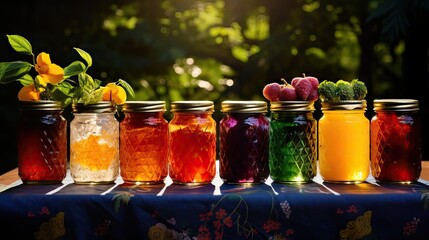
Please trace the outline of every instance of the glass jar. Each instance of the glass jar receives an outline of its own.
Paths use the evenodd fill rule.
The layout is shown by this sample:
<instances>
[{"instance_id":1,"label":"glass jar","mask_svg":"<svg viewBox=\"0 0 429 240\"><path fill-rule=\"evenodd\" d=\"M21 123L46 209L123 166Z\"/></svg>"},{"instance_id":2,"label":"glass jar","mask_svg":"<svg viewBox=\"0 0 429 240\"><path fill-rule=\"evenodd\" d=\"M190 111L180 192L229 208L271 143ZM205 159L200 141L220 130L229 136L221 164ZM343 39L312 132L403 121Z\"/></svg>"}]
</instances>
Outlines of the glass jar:
<instances>
[{"instance_id":1,"label":"glass jar","mask_svg":"<svg viewBox=\"0 0 429 240\"><path fill-rule=\"evenodd\" d=\"M67 172L67 123L65 119L62 115L61 102L43 100L41 101L21 101L21 114L18 132L18 174L24 184L50 184L61 183L65 177Z\"/></svg>"},{"instance_id":2,"label":"glass jar","mask_svg":"<svg viewBox=\"0 0 429 240\"><path fill-rule=\"evenodd\" d=\"M168 174L168 122L164 119L163 115L165 111L165 101L127 101L122 107L125 117L120 123L120 175L125 182L134 183L142 183L151 184L163 182Z\"/></svg>"},{"instance_id":3,"label":"glass jar","mask_svg":"<svg viewBox=\"0 0 429 240\"><path fill-rule=\"evenodd\" d=\"M342 100L344 101L322 102L322 111L323 115L318 123L319 161L319 166L320 174L323 180L329 182L357 183L365 181L369 175L370 167L370 125L369 120L365 117L366 105L366 100Z\"/></svg>"},{"instance_id":4,"label":"glass jar","mask_svg":"<svg viewBox=\"0 0 429 240\"><path fill-rule=\"evenodd\" d=\"M173 117L169 123L169 174L174 183L185 184L204 184L211 183L216 173L216 123L212 116L214 109L214 105L212 101L176 101L171 103L171 110Z\"/></svg>"},{"instance_id":5,"label":"glass jar","mask_svg":"<svg viewBox=\"0 0 429 240\"><path fill-rule=\"evenodd\" d=\"M227 183L258 183L263 182L269 177L268 154L268 135L269 121L265 114L267 111L267 103L263 101L224 101L221 103L222 111L225 115L220 122L219 134L220 134L219 156L220 176L223 181Z\"/></svg>"},{"instance_id":6,"label":"glass jar","mask_svg":"<svg viewBox=\"0 0 429 240\"><path fill-rule=\"evenodd\" d=\"M391 182L408 183L418 181L422 168L421 164L422 150L422 125L419 113L419 104L418 100L410 99L379 99L374 101L374 107L375 115L371 120L371 169L373 177L380 182Z\"/></svg>"},{"instance_id":7,"label":"glass jar","mask_svg":"<svg viewBox=\"0 0 429 240\"><path fill-rule=\"evenodd\" d=\"M272 102L270 107L271 113L269 152L269 157L270 175L274 182L286 182L293 183L310 182L317 175L317 121L313 118L314 106L314 102L306 101L280 101L278 102Z\"/></svg>"},{"instance_id":8,"label":"glass jar","mask_svg":"<svg viewBox=\"0 0 429 240\"><path fill-rule=\"evenodd\" d=\"M70 168L71 176L75 183L81 184L94 183L113 183L116 179L119 173L119 123L115 117L116 108L110 101L102 101L97 103L85 105L80 103L72 105L72 109L74 117L70 124Z\"/></svg>"}]
</instances>

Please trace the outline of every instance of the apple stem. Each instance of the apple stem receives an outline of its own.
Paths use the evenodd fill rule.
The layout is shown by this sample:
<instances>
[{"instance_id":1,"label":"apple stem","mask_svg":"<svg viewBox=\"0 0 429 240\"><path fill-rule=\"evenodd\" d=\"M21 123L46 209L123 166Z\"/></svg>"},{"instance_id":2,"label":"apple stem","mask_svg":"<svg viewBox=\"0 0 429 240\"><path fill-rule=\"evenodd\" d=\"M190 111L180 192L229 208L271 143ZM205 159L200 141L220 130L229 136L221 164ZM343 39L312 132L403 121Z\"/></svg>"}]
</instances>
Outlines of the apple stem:
<instances>
[{"instance_id":1,"label":"apple stem","mask_svg":"<svg viewBox=\"0 0 429 240\"><path fill-rule=\"evenodd\" d=\"M281 78L281 81L283 81L285 86L289 85L289 83L283 78Z\"/></svg>"},{"instance_id":2,"label":"apple stem","mask_svg":"<svg viewBox=\"0 0 429 240\"><path fill-rule=\"evenodd\" d=\"M306 76L306 74L304 72L303 75L304 79Z\"/></svg>"}]
</instances>

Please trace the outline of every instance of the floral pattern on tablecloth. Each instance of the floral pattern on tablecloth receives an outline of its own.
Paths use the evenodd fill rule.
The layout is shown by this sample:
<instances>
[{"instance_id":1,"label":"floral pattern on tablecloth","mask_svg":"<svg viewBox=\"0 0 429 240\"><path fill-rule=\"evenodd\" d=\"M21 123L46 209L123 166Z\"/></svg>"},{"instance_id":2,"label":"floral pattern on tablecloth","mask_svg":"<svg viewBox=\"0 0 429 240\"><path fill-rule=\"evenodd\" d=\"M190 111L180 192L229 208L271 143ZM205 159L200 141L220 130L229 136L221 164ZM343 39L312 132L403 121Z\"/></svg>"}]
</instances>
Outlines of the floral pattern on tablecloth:
<instances>
[{"instance_id":1,"label":"floral pattern on tablecloth","mask_svg":"<svg viewBox=\"0 0 429 240\"><path fill-rule=\"evenodd\" d=\"M16 239L95 239L177 239L181 240L208 239L236 240L245 239L368 239L425 239L429 226L429 185L418 184L402 185L377 185L364 183L356 185L338 185L332 184L325 187L315 183L298 185L279 184L270 186L265 184L246 186L220 186L220 194L213 194L216 188L210 185L198 187L172 186L163 193L165 186L109 186L97 185L93 186L71 185L63 186L54 192L56 186L26 186L20 185L0 194L0 224L3 234L12 236Z\"/></svg>"}]
</instances>

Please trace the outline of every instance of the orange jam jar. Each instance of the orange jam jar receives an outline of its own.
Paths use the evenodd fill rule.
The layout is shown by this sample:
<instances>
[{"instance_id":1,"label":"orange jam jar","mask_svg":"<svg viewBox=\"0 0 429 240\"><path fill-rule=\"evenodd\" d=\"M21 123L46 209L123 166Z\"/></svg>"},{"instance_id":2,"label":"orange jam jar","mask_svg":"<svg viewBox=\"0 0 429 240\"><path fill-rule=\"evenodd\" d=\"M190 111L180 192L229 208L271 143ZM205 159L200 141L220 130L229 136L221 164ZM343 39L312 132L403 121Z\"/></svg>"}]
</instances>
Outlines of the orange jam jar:
<instances>
[{"instance_id":1,"label":"orange jam jar","mask_svg":"<svg viewBox=\"0 0 429 240\"><path fill-rule=\"evenodd\" d=\"M71 176L75 183L85 184L94 183L113 183L119 174L119 123L115 117L116 108L110 101L102 101L97 103L85 105L80 103L72 105L72 109L74 118L70 123L70 170Z\"/></svg>"},{"instance_id":2,"label":"orange jam jar","mask_svg":"<svg viewBox=\"0 0 429 240\"><path fill-rule=\"evenodd\" d=\"M125 182L132 183L138 183L153 184L163 182L168 174L168 122L163 116L165 109L165 101L127 101L122 107L122 111L125 115L124 119L120 122L120 175Z\"/></svg>"},{"instance_id":3,"label":"orange jam jar","mask_svg":"<svg viewBox=\"0 0 429 240\"><path fill-rule=\"evenodd\" d=\"M176 101L171 103L171 110L173 117L169 123L169 175L174 183L183 184L206 184L211 183L216 173L216 123L212 116L214 109L214 103L211 101Z\"/></svg>"},{"instance_id":4,"label":"orange jam jar","mask_svg":"<svg viewBox=\"0 0 429 240\"><path fill-rule=\"evenodd\" d=\"M364 182L370 174L370 123L364 114L366 110L366 100L344 100L342 101L322 102L322 111L323 115L318 122L319 170L323 180L329 182L354 183Z\"/></svg>"}]
</instances>

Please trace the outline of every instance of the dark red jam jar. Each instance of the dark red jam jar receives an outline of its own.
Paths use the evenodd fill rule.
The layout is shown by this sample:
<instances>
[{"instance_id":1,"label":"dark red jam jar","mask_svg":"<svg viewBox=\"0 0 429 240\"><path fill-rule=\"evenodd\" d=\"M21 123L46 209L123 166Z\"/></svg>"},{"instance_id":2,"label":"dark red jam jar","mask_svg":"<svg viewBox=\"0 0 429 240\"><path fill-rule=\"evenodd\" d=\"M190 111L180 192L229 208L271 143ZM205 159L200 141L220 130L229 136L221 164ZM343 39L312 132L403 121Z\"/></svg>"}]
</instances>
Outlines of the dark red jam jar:
<instances>
[{"instance_id":1,"label":"dark red jam jar","mask_svg":"<svg viewBox=\"0 0 429 240\"><path fill-rule=\"evenodd\" d=\"M21 114L18 132L18 172L20 177L24 184L50 184L61 183L66 176L67 168L67 123L65 119L62 115L61 103L54 101L21 101Z\"/></svg>"},{"instance_id":2,"label":"dark red jam jar","mask_svg":"<svg viewBox=\"0 0 429 240\"><path fill-rule=\"evenodd\" d=\"M267 111L267 103L263 101L224 101L222 104L222 111L225 116L220 122L220 143L219 164L220 168L219 172L222 180L227 183L259 183L263 182L268 178L269 174L268 143L269 145L269 120L265 115Z\"/></svg>"},{"instance_id":3,"label":"dark red jam jar","mask_svg":"<svg viewBox=\"0 0 429 240\"><path fill-rule=\"evenodd\" d=\"M422 142L421 129L422 125L419 113L419 104L418 100L412 99L376 99L374 103L375 116L371 119L371 169L373 177L380 182L391 182L408 183L418 181L421 171L421 158L422 154L421 149Z\"/></svg>"}]
</instances>

